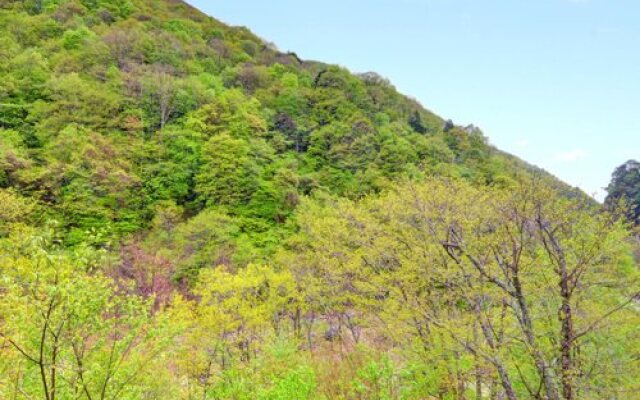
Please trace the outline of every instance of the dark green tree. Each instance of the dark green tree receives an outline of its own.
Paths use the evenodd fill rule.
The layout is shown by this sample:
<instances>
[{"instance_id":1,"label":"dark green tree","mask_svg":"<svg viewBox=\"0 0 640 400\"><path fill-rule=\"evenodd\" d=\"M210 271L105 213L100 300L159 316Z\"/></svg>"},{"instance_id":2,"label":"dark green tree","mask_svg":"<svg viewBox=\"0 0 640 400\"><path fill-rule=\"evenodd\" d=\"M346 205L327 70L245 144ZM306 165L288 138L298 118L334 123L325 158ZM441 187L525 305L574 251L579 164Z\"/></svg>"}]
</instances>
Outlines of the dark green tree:
<instances>
[{"instance_id":1,"label":"dark green tree","mask_svg":"<svg viewBox=\"0 0 640 400\"><path fill-rule=\"evenodd\" d=\"M418 133L423 134L427 132L427 130L422 121L422 119L420 114L416 109L409 119L409 125Z\"/></svg>"},{"instance_id":2,"label":"dark green tree","mask_svg":"<svg viewBox=\"0 0 640 400\"><path fill-rule=\"evenodd\" d=\"M636 225L640 225L640 162L634 160L630 160L615 169L610 184L606 189L608 194L604 203L610 208L614 207L624 200L626 209L625 214L629 221Z\"/></svg>"}]
</instances>

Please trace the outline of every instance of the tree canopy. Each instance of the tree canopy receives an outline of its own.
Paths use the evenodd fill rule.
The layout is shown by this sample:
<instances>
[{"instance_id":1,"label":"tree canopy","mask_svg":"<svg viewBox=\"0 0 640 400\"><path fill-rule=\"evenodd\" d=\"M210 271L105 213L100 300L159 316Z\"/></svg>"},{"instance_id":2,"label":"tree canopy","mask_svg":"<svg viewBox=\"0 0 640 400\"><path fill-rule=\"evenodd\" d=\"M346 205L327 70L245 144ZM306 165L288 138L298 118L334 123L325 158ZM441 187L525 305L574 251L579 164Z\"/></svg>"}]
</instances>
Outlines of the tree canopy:
<instances>
[{"instance_id":1,"label":"tree canopy","mask_svg":"<svg viewBox=\"0 0 640 400\"><path fill-rule=\"evenodd\" d=\"M354 74L344 68L299 58L294 52L281 52L243 27L230 27L178 0L7 0L0 2L0 398L25 400L254 399L444 399L626 399L639 391L638 274L628 227L613 210L622 198L632 222L638 223L639 165L631 161L615 172L606 209L547 173L493 147L478 127L459 127L398 92L388 80L374 73Z\"/></svg>"},{"instance_id":2,"label":"tree canopy","mask_svg":"<svg viewBox=\"0 0 640 400\"><path fill-rule=\"evenodd\" d=\"M640 163L634 160L630 160L616 168L612 176L612 180L606 189L608 194L605 202L608 206L613 207L620 205L621 201L623 204L625 215L630 222L636 225L640 225Z\"/></svg>"}]
</instances>

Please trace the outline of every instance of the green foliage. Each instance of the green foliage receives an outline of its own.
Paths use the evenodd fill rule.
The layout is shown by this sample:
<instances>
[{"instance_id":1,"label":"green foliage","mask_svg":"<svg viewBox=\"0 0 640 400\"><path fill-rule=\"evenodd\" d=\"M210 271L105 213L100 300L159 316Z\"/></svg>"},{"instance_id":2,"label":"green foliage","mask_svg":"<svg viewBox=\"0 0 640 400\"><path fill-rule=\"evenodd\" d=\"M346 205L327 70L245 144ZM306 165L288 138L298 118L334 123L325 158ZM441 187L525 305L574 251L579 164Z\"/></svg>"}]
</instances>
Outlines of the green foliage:
<instances>
[{"instance_id":1,"label":"green foliage","mask_svg":"<svg viewBox=\"0 0 640 400\"><path fill-rule=\"evenodd\" d=\"M72 254L61 251L53 242L56 233L45 230L43 237L19 233L1 241L2 280L3 290L0 296L0 313L3 317L0 327L0 334L7 347L3 347L0 370L9 370L8 380L0 379L0 394L5 398L21 396L51 399L56 397L71 398L79 393L88 398L103 396L131 399L138 398L150 389L148 377L155 362L150 355L164 350L171 339L171 332L155 325L155 320L148 314L149 304L140 298L116 293L115 284L98 270L104 256L88 248L78 249Z\"/></svg>"},{"instance_id":2,"label":"green foliage","mask_svg":"<svg viewBox=\"0 0 640 400\"><path fill-rule=\"evenodd\" d=\"M199 173L196 177L196 191L204 202L209 205L221 204L232 206L248 202L258 183L256 177L259 172L257 164L251 157L249 144L241 139L235 139L226 133L211 137L203 149L203 164Z\"/></svg>"},{"instance_id":3,"label":"green foliage","mask_svg":"<svg viewBox=\"0 0 640 400\"><path fill-rule=\"evenodd\" d=\"M208 398L223 398L273 400L309 400L318 398L315 374L310 365L310 360L297 354L296 349L278 340L273 346L267 349L258 359L253 362L253 369L260 373L252 373L251 369L241 368L234 368L224 372L219 381L206 391Z\"/></svg>"},{"instance_id":4,"label":"green foliage","mask_svg":"<svg viewBox=\"0 0 640 400\"><path fill-rule=\"evenodd\" d=\"M640 225L640 163L631 160L615 169L611 182L607 188L608 195L605 202L610 208L614 209L621 204L625 208L624 213L629 222L635 225Z\"/></svg>"},{"instance_id":5,"label":"green foliage","mask_svg":"<svg viewBox=\"0 0 640 400\"><path fill-rule=\"evenodd\" d=\"M77 73L72 73L53 78L47 85L51 92L50 101L39 100L33 104L33 108L27 120L37 125L40 143L46 143L49 138L54 136L68 125L74 123L90 128L99 129L109 129L118 126L118 110L120 101L119 96L93 82L82 79Z\"/></svg>"},{"instance_id":6,"label":"green foliage","mask_svg":"<svg viewBox=\"0 0 640 400\"><path fill-rule=\"evenodd\" d=\"M171 257L178 260L176 279L189 278L194 281L199 270L205 267L212 267L229 262L233 252L234 240L239 234L238 222L221 211L213 208L200 213L195 217L171 230L171 235L165 239L176 254ZM157 233L164 234L170 233L163 227Z\"/></svg>"},{"instance_id":7,"label":"green foliage","mask_svg":"<svg viewBox=\"0 0 640 400\"><path fill-rule=\"evenodd\" d=\"M93 32L85 27L82 27L76 30L70 30L65 32L62 37L62 46L67 50L72 50L77 49L86 44L93 36Z\"/></svg>"},{"instance_id":8,"label":"green foliage","mask_svg":"<svg viewBox=\"0 0 640 400\"><path fill-rule=\"evenodd\" d=\"M359 341L358 330L378 332L378 341L392 340L421 360L417 365L429 365L432 370L411 388L434 396L445 393L455 396L472 395L465 382L473 379L481 385L498 378L504 392L515 398L531 396L532 382L542 382L542 389L551 399L568 390L581 391L581 398L617 397L619 386L604 369L596 371L585 365L626 363L619 376L624 382L637 372L638 363L615 355L627 339L629 322L640 317L634 304L638 289L638 270L627 267L631 249L623 242L628 233L607 214L590 214L588 203L564 198L533 181L504 190L460 182L429 179L423 185L412 182L395 187L387 193L355 202L342 199L304 203L298 218L300 233L280 261L304 281L307 307L315 313L337 315ZM562 358L567 364L557 365L554 360ZM612 339L608 344L599 340L604 336ZM376 363L371 374L380 374ZM553 376L544 375L553 368Z\"/></svg>"},{"instance_id":9,"label":"green foliage","mask_svg":"<svg viewBox=\"0 0 640 400\"><path fill-rule=\"evenodd\" d=\"M17 224L24 225L29 225L30 220L36 208L35 204L29 199L25 199L11 190L0 189L0 204L2 204L2 210L0 210L0 238L6 235L15 229Z\"/></svg>"},{"instance_id":10,"label":"green foliage","mask_svg":"<svg viewBox=\"0 0 640 400\"><path fill-rule=\"evenodd\" d=\"M369 399L388 400L397 398L398 394L396 384L395 368L389 358L385 357L380 360L371 359L362 367L357 372L357 377L354 382L354 390L358 395Z\"/></svg>"},{"instance_id":11,"label":"green foliage","mask_svg":"<svg viewBox=\"0 0 640 400\"><path fill-rule=\"evenodd\" d=\"M210 205L227 205L229 214L249 218L242 223L248 242L236 247L270 248L294 211L299 195L319 191L357 197L381 190L392 181L409 176L418 179L427 175L464 176L471 180L505 184L523 169L500 161L504 157L492 149L476 134L459 129L443 132L443 121L415 102L398 94L388 81L372 73L356 76L341 68L297 60L293 54L283 54L265 44L246 29L229 27L200 13L180 2L125 0L112 0L15 2L0 11L2 44L0 54L0 125L3 129L0 185L13 188L29 198L48 205L44 208L69 230L67 245L78 243L87 229L106 231L116 239L149 227L158 203L170 200L184 207L191 217ZM233 257L251 261L251 256Z\"/></svg>"},{"instance_id":12,"label":"green foliage","mask_svg":"<svg viewBox=\"0 0 640 400\"><path fill-rule=\"evenodd\" d=\"M282 53L244 28L229 27L177 0L8 0L0 9L0 398L91 399L447 399L478 398L480 390L504 399L507 375L518 397L547 397L557 400L541 375L539 365L547 366L557 387L575 385L580 399L613 398L637 390L638 352L629 344L638 343L638 313L624 302L633 291L637 270L626 246L626 233L575 191L545 173L491 147L479 128L454 126L397 92L390 82L374 73L355 75L343 68L302 60L294 53ZM490 273L508 281L514 274L500 275L514 243L521 247L522 279L535 328L532 341L522 329L522 305L471 265L463 253L484 261ZM561 369L558 334L565 325L557 316L564 299L575 308L575 329L594 328L574 340L572 367ZM618 171L610 189L610 205L622 197L633 207L636 196L634 168ZM557 292L560 258L581 278L568 300ZM532 201L553 225L565 253L560 257L536 215ZM482 332L483 322L501 331L493 345ZM535 177L535 194L517 189Z\"/></svg>"}]
</instances>

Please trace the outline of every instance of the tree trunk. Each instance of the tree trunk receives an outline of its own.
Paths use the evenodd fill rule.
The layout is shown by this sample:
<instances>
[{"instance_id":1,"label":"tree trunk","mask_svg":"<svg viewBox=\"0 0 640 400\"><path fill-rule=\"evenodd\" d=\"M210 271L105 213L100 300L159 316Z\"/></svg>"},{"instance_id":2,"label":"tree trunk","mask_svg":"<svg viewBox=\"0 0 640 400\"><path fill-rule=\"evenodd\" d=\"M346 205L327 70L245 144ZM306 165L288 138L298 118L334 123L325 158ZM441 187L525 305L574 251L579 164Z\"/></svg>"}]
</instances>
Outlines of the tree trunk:
<instances>
[{"instance_id":1,"label":"tree trunk","mask_svg":"<svg viewBox=\"0 0 640 400\"><path fill-rule=\"evenodd\" d=\"M530 316L528 306L525 299L519 278L516 274L513 278L513 283L517 302L517 306L520 312L519 318L519 322L527 343L531 348L534 361L537 370L542 379L548 400L559 400L560 398L550 368L538 346L533 329L533 325Z\"/></svg>"},{"instance_id":2,"label":"tree trunk","mask_svg":"<svg viewBox=\"0 0 640 400\"><path fill-rule=\"evenodd\" d=\"M573 318L571 306L571 293L569 287L569 279L567 275L566 266L562 266L561 271L560 289L561 289L562 304L559 315L561 323L561 339L560 358L562 378L562 386L563 396L565 400L573 400L574 396L573 391L573 358L572 354L574 337L573 324Z\"/></svg>"}]
</instances>

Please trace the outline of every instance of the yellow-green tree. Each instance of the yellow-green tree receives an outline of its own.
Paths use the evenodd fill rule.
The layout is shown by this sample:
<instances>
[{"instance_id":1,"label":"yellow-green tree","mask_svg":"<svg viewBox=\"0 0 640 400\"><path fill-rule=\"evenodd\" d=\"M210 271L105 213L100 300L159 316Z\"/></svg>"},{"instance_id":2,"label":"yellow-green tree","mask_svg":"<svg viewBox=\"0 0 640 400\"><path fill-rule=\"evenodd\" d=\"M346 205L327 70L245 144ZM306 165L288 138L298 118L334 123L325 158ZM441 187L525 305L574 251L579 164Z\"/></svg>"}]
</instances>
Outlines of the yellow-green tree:
<instances>
[{"instance_id":1,"label":"yellow-green tree","mask_svg":"<svg viewBox=\"0 0 640 400\"><path fill-rule=\"evenodd\" d=\"M420 346L423 362L435 365L436 384L430 390L431 396L446 393L462 396L492 390L509 399L530 398L561 399L615 397L635 386L619 389L620 380L628 383L638 366L633 357L621 355L631 332L625 329L614 329L640 317L632 302L638 291L638 277L625 242L627 232L607 215L595 213L591 205L563 198L533 181L513 191L482 188L455 181L430 180L423 184L404 184L378 198L372 198L356 203L344 200L322 204L307 203L299 219L301 233L292 246L294 255L284 257L303 284L322 289L313 297L338 311L346 306L361 315L389 337L402 343L403 337ZM613 376L609 371L624 362L626 374ZM604 343L601 337L610 337L610 343Z\"/></svg>"},{"instance_id":2,"label":"yellow-green tree","mask_svg":"<svg viewBox=\"0 0 640 400\"><path fill-rule=\"evenodd\" d=\"M252 194L257 189L259 169L255 161L252 157L249 144L244 139L236 139L224 133L212 137L205 145L203 151L203 164L199 174L195 177L196 183L196 190L205 204L213 205L218 204L229 205L236 205L248 202L251 198Z\"/></svg>"},{"instance_id":3,"label":"yellow-green tree","mask_svg":"<svg viewBox=\"0 0 640 400\"><path fill-rule=\"evenodd\" d=\"M162 370L154 370L156 383L151 379L150 372L162 362L161 356L172 339L171 331L160 323L162 318L150 316L150 303L136 297L119 293L113 282L100 273L101 255L93 251L81 248L72 253L62 251L53 244L54 233L43 229L38 237L27 229L19 231L0 243L0 272L2 277L0 295L0 339L2 356L0 366L3 376L0 380L0 398L87 399L137 399L154 392L163 378Z\"/></svg>"},{"instance_id":4,"label":"yellow-green tree","mask_svg":"<svg viewBox=\"0 0 640 400\"><path fill-rule=\"evenodd\" d=\"M286 323L297 304L297 293L292 275L286 270L279 271L267 266L259 265L250 265L233 273L224 266L201 271L194 293L198 300L186 308L192 322L184 339L180 364L190 382L196 382L194 390L206 390L219 379L222 372L240 363L247 363L257 356L266 342L273 339L288 328Z\"/></svg>"}]
</instances>

